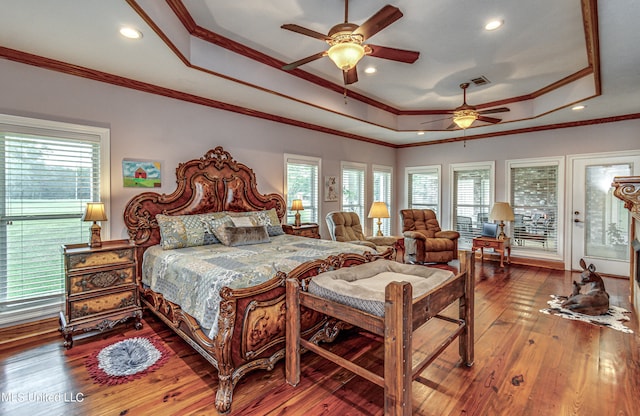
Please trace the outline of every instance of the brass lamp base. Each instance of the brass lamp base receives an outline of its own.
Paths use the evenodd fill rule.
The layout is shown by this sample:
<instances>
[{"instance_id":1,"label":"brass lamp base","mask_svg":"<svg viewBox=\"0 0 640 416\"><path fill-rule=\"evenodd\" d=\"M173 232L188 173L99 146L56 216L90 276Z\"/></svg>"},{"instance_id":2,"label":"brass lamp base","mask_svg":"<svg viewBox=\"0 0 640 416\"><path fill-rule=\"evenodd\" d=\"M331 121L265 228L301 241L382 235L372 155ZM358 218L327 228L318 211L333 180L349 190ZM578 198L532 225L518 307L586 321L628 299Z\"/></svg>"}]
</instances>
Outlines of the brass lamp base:
<instances>
[{"instance_id":1,"label":"brass lamp base","mask_svg":"<svg viewBox=\"0 0 640 416\"><path fill-rule=\"evenodd\" d=\"M295 220L294 225L299 227L301 224L301 217L299 211L295 213Z\"/></svg>"},{"instance_id":2,"label":"brass lamp base","mask_svg":"<svg viewBox=\"0 0 640 416\"><path fill-rule=\"evenodd\" d=\"M383 236L383 234L381 230L381 226L382 222L380 218L379 217L377 222L378 228L376 236Z\"/></svg>"},{"instance_id":3,"label":"brass lamp base","mask_svg":"<svg viewBox=\"0 0 640 416\"><path fill-rule=\"evenodd\" d=\"M500 232L497 238L499 240L503 240L506 238L506 234L504 232L504 225L505 227L504 221L501 220L500 225L499 223L500 231Z\"/></svg>"},{"instance_id":4,"label":"brass lamp base","mask_svg":"<svg viewBox=\"0 0 640 416\"><path fill-rule=\"evenodd\" d=\"M101 228L94 220L94 222L90 229L91 231L91 236L89 244L90 247L100 247L102 246L101 237Z\"/></svg>"}]
</instances>

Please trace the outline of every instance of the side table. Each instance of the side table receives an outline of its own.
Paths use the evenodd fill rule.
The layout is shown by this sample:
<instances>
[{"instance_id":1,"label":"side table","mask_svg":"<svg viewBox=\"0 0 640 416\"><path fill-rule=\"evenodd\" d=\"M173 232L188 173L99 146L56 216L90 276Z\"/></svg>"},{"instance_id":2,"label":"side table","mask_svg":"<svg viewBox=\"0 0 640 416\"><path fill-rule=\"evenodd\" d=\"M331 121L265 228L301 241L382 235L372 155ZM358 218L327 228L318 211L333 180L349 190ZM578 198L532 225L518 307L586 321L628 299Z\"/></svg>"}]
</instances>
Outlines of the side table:
<instances>
[{"instance_id":1,"label":"side table","mask_svg":"<svg viewBox=\"0 0 640 416\"><path fill-rule=\"evenodd\" d=\"M504 267L504 256L505 250L507 253L507 263L510 263L511 246L509 236L501 240L495 238L485 237L473 237L472 253L475 253L476 249L480 249L481 253L481 260L483 260L484 254L484 248L492 248L496 252L500 253L500 267Z\"/></svg>"},{"instance_id":2,"label":"side table","mask_svg":"<svg viewBox=\"0 0 640 416\"><path fill-rule=\"evenodd\" d=\"M319 239L321 238L319 232L319 225L315 223L303 223L299 226L288 224L282 224L282 227L285 233L300 236Z\"/></svg>"}]
</instances>

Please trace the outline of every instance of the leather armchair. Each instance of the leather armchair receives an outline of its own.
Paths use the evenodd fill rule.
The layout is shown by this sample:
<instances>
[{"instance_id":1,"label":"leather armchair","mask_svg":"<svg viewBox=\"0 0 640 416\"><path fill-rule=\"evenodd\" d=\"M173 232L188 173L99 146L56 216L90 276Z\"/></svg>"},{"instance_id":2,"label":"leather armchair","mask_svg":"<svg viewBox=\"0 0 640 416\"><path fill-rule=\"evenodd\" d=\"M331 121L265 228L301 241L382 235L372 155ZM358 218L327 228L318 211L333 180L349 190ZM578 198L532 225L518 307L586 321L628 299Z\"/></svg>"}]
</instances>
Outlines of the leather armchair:
<instances>
[{"instance_id":1,"label":"leather armchair","mask_svg":"<svg viewBox=\"0 0 640 416\"><path fill-rule=\"evenodd\" d=\"M394 246L398 238L397 237L377 236L368 237L364 235L358 214L353 212L331 211L326 216L326 221L332 240L336 241L353 243L367 246L372 248L381 253Z\"/></svg>"},{"instance_id":2,"label":"leather armchair","mask_svg":"<svg viewBox=\"0 0 640 416\"><path fill-rule=\"evenodd\" d=\"M408 209L400 211L402 221L405 251L404 263L446 263L457 258L457 242L460 235L457 231L442 231L438 222L435 214L432 210L424 209Z\"/></svg>"}]
</instances>

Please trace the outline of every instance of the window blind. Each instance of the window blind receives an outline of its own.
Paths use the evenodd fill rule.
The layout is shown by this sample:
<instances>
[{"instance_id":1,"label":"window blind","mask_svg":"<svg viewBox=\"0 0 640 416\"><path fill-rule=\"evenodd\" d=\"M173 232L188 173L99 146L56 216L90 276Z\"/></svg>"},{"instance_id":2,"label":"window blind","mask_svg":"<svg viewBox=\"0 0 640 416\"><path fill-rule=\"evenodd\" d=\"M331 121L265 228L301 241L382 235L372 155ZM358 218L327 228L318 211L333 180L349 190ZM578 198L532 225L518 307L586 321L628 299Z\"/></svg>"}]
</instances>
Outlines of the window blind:
<instances>
[{"instance_id":1,"label":"window blind","mask_svg":"<svg viewBox=\"0 0 640 416\"><path fill-rule=\"evenodd\" d=\"M87 202L100 200L100 141L71 139L5 132L0 132L0 193L2 200L0 207L0 312L22 305L60 297L64 290L64 273L60 245L89 241L89 226L81 220Z\"/></svg>"},{"instance_id":2,"label":"window blind","mask_svg":"<svg viewBox=\"0 0 640 416\"><path fill-rule=\"evenodd\" d=\"M342 211L349 211L357 213L360 218L361 223L365 224L366 215L365 210L365 167L356 165L347 165L343 164L342 171Z\"/></svg>"},{"instance_id":3,"label":"window blind","mask_svg":"<svg viewBox=\"0 0 640 416\"><path fill-rule=\"evenodd\" d=\"M300 212L301 222L307 222L318 223L319 195L319 160L301 159L290 156L286 158L287 198L287 207L290 208L294 199L300 199L303 203L304 210ZM296 211L290 211L288 208L286 222L292 224L294 223Z\"/></svg>"},{"instance_id":4,"label":"window blind","mask_svg":"<svg viewBox=\"0 0 640 416\"><path fill-rule=\"evenodd\" d=\"M440 179L439 170L435 169L430 169L426 170L418 171L408 173L408 201L410 209L432 209L438 216L439 210L439 199L440 201L439 189Z\"/></svg>"},{"instance_id":5,"label":"window blind","mask_svg":"<svg viewBox=\"0 0 640 416\"><path fill-rule=\"evenodd\" d=\"M549 165L536 165L528 166L524 165L512 166L510 170L511 204L514 210L513 235L514 242L518 249L531 250L541 250L551 252L558 252L557 235L558 201L559 194L558 167L557 162Z\"/></svg>"},{"instance_id":6,"label":"window blind","mask_svg":"<svg viewBox=\"0 0 640 416\"><path fill-rule=\"evenodd\" d=\"M491 207L491 202L490 198L491 190L491 172L490 168L477 167L479 168L454 170L453 175L454 186L453 193L453 221L454 229L460 233L459 245L463 247L470 246L472 238L479 234L483 222L487 222Z\"/></svg>"},{"instance_id":7,"label":"window blind","mask_svg":"<svg viewBox=\"0 0 640 416\"><path fill-rule=\"evenodd\" d=\"M373 202L378 201L385 202L391 218L385 218L381 220L381 230L385 236L391 235L391 221L398 216L391 204L392 192L392 172L391 168L378 167L374 166L373 169ZM377 231L377 220L374 220L374 231Z\"/></svg>"}]
</instances>

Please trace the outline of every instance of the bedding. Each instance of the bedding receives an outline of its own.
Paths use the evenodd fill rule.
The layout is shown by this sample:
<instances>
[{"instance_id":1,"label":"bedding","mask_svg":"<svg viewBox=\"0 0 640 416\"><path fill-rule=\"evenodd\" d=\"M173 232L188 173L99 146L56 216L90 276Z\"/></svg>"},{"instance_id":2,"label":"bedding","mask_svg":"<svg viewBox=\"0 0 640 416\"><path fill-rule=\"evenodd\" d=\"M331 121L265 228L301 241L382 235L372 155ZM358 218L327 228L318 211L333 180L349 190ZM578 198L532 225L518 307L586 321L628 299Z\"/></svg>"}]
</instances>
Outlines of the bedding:
<instances>
[{"instance_id":1,"label":"bedding","mask_svg":"<svg viewBox=\"0 0 640 416\"><path fill-rule=\"evenodd\" d=\"M155 292L162 293L166 299L180 305L182 309L197 320L211 339L216 336L220 299L220 289L225 286L234 289L249 287L268 281L280 271L286 273L306 262L343 253L376 253L373 249L364 246L325 240L313 239L285 234L271 237L269 243L245 245L234 247L222 244L188 247L170 250L165 250L159 245L151 246L144 252L142 270L142 283Z\"/></svg>"}]
</instances>

